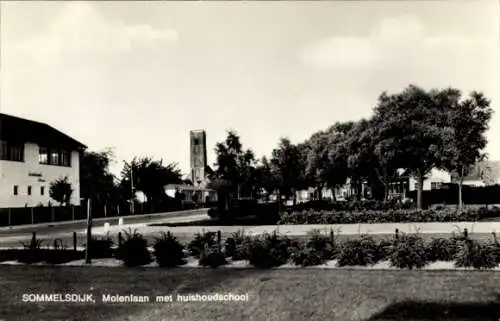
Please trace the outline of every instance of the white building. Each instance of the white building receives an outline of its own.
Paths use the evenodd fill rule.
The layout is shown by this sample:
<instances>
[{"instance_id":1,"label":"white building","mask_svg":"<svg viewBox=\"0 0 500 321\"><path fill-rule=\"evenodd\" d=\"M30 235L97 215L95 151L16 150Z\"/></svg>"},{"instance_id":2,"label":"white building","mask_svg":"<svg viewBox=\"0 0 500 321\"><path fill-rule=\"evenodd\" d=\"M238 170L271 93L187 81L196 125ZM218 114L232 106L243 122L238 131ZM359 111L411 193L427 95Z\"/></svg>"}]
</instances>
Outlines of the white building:
<instances>
[{"instance_id":1,"label":"white building","mask_svg":"<svg viewBox=\"0 0 500 321\"><path fill-rule=\"evenodd\" d=\"M79 169L80 152L87 147L49 125L0 113L0 208L33 206L42 205L46 206L50 204L57 205L56 201L50 198L49 193L50 183L66 176L73 190L70 202L74 205L80 205L80 192Z\"/></svg>"},{"instance_id":2,"label":"white building","mask_svg":"<svg viewBox=\"0 0 500 321\"><path fill-rule=\"evenodd\" d=\"M424 191L436 189L440 188L442 184L451 183L453 178L449 172L437 169L432 169L429 173L425 178L423 182L423 189ZM418 189L418 180L414 177L409 177L409 191L414 191Z\"/></svg>"}]
</instances>

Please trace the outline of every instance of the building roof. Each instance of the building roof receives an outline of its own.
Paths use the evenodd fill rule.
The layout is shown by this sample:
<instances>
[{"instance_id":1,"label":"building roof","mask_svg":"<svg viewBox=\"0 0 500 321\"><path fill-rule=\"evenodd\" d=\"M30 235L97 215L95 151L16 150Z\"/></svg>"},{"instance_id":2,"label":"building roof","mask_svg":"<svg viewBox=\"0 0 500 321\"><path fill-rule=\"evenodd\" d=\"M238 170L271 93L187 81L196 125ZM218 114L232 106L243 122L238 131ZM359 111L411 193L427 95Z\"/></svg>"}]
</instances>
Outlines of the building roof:
<instances>
[{"instance_id":1,"label":"building roof","mask_svg":"<svg viewBox=\"0 0 500 321\"><path fill-rule=\"evenodd\" d=\"M26 119L6 114L0 113L0 140L4 140L15 143L35 143L39 145L51 146L72 149L84 149L88 147L86 146L62 132L47 124Z\"/></svg>"}]
</instances>

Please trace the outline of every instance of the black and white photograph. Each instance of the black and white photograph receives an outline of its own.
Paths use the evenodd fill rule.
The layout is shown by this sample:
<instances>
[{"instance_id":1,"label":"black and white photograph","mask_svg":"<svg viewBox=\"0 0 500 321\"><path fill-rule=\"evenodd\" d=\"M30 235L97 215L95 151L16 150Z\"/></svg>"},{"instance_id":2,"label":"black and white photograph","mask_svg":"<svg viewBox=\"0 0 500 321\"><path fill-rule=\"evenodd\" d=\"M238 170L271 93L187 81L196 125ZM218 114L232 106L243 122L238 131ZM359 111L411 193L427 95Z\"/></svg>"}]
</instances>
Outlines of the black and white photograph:
<instances>
[{"instance_id":1,"label":"black and white photograph","mask_svg":"<svg viewBox=\"0 0 500 321\"><path fill-rule=\"evenodd\" d=\"M0 5L0 321L417 321L500 321L500 219L500 2L496 0L214 1L3 1Z\"/></svg>"}]
</instances>

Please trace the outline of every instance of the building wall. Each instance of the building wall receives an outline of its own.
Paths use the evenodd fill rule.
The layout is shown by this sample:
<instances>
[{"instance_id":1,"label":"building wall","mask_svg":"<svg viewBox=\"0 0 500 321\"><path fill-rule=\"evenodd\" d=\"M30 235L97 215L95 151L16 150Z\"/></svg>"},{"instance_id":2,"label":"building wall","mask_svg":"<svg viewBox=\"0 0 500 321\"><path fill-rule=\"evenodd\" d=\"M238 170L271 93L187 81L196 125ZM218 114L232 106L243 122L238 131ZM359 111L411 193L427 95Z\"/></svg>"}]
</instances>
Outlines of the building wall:
<instances>
[{"instance_id":1,"label":"building wall","mask_svg":"<svg viewBox=\"0 0 500 321\"><path fill-rule=\"evenodd\" d=\"M432 169L428 176L427 177L424 181L423 186L423 190L431 190L432 188L433 183L451 183L452 179L450 173L449 173L445 171L436 169ZM416 178L412 177L410 177L409 182L409 190L412 191L417 190L417 182Z\"/></svg>"},{"instance_id":2,"label":"building wall","mask_svg":"<svg viewBox=\"0 0 500 321\"><path fill-rule=\"evenodd\" d=\"M71 167L67 167L50 165L39 164L39 158L38 145L27 143L24 148L24 162L0 161L0 207L14 207L35 206L42 204L46 207L50 202L53 206L58 204L50 198L49 193L50 183L55 180L66 176L71 184L73 189L71 200L71 204L76 205L80 204L79 151L72 151L71 156ZM14 195L14 185L18 185L18 195ZM28 186L32 186L32 193L28 196ZM41 195L41 187L44 186L44 195Z\"/></svg>"}]
</instances>

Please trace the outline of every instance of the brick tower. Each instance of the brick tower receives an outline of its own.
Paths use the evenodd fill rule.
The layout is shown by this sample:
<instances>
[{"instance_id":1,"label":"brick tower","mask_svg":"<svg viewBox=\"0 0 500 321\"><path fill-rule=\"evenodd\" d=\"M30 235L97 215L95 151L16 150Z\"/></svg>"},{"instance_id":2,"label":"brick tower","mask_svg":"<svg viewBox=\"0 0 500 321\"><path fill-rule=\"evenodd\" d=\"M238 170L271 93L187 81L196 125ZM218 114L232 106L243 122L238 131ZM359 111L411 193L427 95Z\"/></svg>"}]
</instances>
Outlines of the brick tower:
<instances>
[{"instance_id":1,"label":"brick tower","mask_svg":"<svg viewBox=\"0 0 500 321\"><path fill-rule=\"evenodd\" d=\"M199 185L205 182L206 174L207 159L206 138L206 132L203 130L194 130L190 132L190 152L191 176L193 184Z\"/></svg>"}]
</instances>

